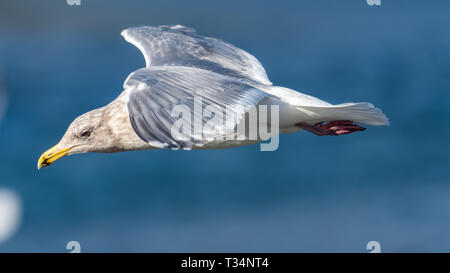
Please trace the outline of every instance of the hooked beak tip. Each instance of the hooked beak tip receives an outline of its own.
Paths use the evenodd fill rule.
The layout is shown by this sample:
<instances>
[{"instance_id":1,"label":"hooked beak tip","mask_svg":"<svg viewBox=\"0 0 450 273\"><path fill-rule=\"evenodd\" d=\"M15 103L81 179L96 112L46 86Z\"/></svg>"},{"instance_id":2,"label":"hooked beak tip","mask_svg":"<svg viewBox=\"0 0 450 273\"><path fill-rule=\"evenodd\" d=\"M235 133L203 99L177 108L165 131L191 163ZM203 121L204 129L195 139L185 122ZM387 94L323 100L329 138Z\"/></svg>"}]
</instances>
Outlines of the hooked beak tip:
<instances>
[{"instance_id":1,"label":"hooked beak tip","mask_svg":"<svg viewBox=\"0 0 450 273\"><path fill-rule=\"evenodd\" d=\"M60 149L58 144L53 147L41 155L38 161L37 166L38 171L42 168L50 165L57 160L63 157L68 155L68 153L71 148Z\"/></svg>"}]
</instances>

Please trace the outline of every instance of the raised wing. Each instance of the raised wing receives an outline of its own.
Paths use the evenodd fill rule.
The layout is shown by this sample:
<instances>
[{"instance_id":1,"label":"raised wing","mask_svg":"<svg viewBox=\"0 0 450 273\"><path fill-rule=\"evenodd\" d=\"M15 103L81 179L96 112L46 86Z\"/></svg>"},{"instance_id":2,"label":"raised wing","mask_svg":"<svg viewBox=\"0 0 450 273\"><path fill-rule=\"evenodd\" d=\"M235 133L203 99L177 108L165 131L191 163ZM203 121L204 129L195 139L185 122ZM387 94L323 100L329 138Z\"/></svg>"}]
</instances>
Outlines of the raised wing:
<instances>
[{"instance_id":1,"label":"raised wing","mask_svg":"<svg viewBox=\"0 0 450 273\"><path fill-rule=\"evenodd\" d=\"M196 34L195 30L179 25L167 26L152 27L148 26L136 27L132 27L124 30L121 34L126 40L136 46L143 53L146 63L146 67L157 66L178 66L195 67L230 76L250 79L266 85L271 85L264 68L258 60L250 54L228 43L215 38L206 37Z\"/></svg>"},{"instance_id":2,"label":"raised wing","mask_svg":"<svg viewBox=\"0 0 450 273\"><path fill-rule=\"evenodd\" d=\"M196 68L170 66L162 67L152 67L140 69L132 73L125 82L126 92L128 92L128 107L131 123L136 133L144 140L153 146L158 148L191 149L193 145L202 146L207 139L224 136L229 129L234 129L243 116L252 106L256 106L261 100L271 95L249 85L245 82L235 78ZM174 123L181 123L191 127L181 129L192 133L187 139L176 138L173 134ZM201 121L202 128L199 135L196 126L196 119ZM184 109L188 111L180 114L174 110L176 106L180 109Z\"/></svg>"}]
</instances>

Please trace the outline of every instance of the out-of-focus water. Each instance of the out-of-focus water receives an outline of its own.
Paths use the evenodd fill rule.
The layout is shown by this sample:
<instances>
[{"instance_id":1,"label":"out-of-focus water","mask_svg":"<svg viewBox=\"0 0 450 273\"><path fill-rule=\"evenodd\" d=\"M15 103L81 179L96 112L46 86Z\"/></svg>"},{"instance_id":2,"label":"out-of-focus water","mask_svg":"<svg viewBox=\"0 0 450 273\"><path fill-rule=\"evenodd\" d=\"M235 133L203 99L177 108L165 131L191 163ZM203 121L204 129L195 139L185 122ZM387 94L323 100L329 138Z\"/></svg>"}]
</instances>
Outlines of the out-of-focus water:
<instances>
[{"instance_id":1,"label":"out-of-focus water","mask_svg":"<svg viewBox=\"0 0 450 273\"><path fill-rule=\"evenodd\" d=\"M383 1L380 7L369 7L364 0L342 1L147 1L130 1L82 0L81 7L67 6L65 1L13 1L0 2L0 66L8 93L8 109L0 128L0 186L12 189L22 197L24 214L22 224L11 239L0 245L0 251L41 251L64 252L66 243L75 240L81 243L83 251L113 251L178 252L183 251L366 252L367 241L380 241L382 251L450 251L450 125L450 21L448 1ZM129 73L145 64L141 53L118 35L124 27L143 25L182 24L196 28L199 33L228 41L254 54L265 67L272 82L336 103L351 101L369 101L384 110L393 124L388 127L371 127L365 132L339 137L319 137L304 132L281 136L279 149L274 152L260 152L258 145L225 150L203 151L145 151L114 154L91 154L72 156L38 172L36 166L39 155L58 141L71 121L80 114L108 103L122 91L122 83Z\"/></svg>"},{"instance_id":2,"label":"out-of-focus water","mask_svg":"<svg viewBox=\"0 0 450 273\"><path fill-rule=\"evenodd\" d=\"M11 190L7 189L0 188L0 244L11 238L17 230L20 223L22 213L21 206L21 201L17 194Z\"/></svg>"}]
</instances>

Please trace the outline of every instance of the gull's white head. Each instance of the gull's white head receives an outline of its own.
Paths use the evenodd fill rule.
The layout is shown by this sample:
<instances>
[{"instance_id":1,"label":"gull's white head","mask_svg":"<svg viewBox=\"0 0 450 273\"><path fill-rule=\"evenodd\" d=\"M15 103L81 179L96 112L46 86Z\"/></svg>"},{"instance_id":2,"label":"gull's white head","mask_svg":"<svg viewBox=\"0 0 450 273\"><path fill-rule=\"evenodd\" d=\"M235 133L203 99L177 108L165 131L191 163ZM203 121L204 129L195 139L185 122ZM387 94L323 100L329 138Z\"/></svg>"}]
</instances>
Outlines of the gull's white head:
<instances>
[{"instance_id":1,"label":"gull's white head","mask_svg":"<svg viewBox=\"0 0 450 273\"><path fill-rule=\"evenodd\" d=\"M104 108L99 108L86 113L76 118L70 125L59 143L40 156L38 163L38 169L48 166L60 158L68 155L91 152L111 152L114 146L114 138L107 121L108 117L105 113Z\"/></svg>"}]
</instances>

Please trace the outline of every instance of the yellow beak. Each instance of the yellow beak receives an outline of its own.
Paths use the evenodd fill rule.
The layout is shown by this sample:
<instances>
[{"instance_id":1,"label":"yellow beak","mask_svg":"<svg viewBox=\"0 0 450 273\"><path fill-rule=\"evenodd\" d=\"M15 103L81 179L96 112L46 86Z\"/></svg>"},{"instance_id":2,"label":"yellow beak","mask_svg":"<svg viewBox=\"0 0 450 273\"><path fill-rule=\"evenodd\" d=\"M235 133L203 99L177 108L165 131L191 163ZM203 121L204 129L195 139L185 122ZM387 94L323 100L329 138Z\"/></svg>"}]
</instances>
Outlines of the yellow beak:
<instances>
[{"instance_id":1,"label":"yellow beak","mask_svg":"<svg viewBox=\"0 0 450 273\"><path fill-rule=\"evenodd\" d=\"M41 157L39 158L37 166L38 170L42 168L50 165L57 160L67 155L68 155L68 151L72 148L60 149L59 148L59 144L53 147L41 155Z\"/></svg>"}]
</instances>

